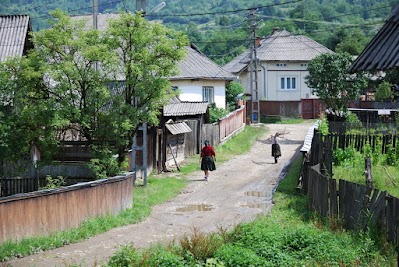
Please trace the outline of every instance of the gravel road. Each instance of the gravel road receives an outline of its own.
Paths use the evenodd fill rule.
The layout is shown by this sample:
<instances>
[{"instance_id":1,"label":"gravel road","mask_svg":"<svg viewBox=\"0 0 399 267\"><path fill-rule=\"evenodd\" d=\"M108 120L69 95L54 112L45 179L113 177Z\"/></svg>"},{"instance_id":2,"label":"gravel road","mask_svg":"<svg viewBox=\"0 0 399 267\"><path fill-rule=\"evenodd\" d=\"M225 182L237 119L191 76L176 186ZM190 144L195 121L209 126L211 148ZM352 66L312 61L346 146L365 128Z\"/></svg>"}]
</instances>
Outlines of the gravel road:
<instances>
[{"instance_id":1,"label":"gravel road","mask_svg":"<svg viewBox=\"0 0 399 267\"><path fill-rule=\"evenodd\" d=\"M68 266L72 265L85 266L98 266L106 261L111 255L117 251L119 246L133 243L135 247L144 248L156 242L169 242L192 232L193 227L202 232L208 232L217 231L218 227L230 228L242 222L253 220L259 215L268 213L273 206L272 197L279 180L283 178L288 167L294 157L298 154L311 123L285 125L279 124L266 124L271 133L280 132L286 132L280 143L281 145L282 156L276 165L271 155L271 143L267 140L268 134L259 139L249 152L235 157L222 164L217 164L217 170L210 173L209 181L204 181L202 172L198 171L192 174L189 185L175 198L165 203L153 207L151 215L141 223L114 229L78 243L43 252L30 256L9 261L8 264L15 267L40 266Z\"/></svg>"}]
</instances>

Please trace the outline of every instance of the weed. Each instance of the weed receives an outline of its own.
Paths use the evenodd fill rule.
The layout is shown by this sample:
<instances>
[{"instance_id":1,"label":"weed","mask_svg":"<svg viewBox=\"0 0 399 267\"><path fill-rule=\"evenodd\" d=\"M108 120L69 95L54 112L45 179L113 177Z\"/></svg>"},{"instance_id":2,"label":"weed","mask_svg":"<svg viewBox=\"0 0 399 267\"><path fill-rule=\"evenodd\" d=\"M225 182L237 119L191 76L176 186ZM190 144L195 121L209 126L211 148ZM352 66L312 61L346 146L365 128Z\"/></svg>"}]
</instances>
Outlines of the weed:
<instances>
[{"instance_id":1,"label":"weed","mask_svg":"<svg viewBox=\"0 0 399 267\"><path fill-rule=\"evenodd\" d=\"M184 255L191 255L194 260L197 261L205 262L207 258L212 258L214 253L223 243L223 241L221 237L214 233L208 234L201 232L194 226L192 232L190 236L184 235L179 241L183 254Z\"/></svg>"}]
</instances>

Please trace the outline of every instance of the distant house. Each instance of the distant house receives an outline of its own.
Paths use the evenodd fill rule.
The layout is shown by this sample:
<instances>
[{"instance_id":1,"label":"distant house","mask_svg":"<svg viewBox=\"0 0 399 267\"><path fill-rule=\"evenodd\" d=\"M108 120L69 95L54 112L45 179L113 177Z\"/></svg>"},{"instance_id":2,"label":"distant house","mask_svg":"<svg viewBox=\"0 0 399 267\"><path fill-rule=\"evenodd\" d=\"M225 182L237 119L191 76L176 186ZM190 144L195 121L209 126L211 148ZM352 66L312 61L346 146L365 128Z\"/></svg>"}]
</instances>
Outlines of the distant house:
<instances>
[{"instance_id":1,"label":"distant house","mask_svg":"<svg viewBox=\"0 0 399 267\"><path fill-rule=\"evenodd\" d=\"M169 78L174 89L179 90L179 98L183 101L206 101L211 104L214 103L219 108L226 108L226 84L235 79L235 76L225 70L212 61L198 50L193 44L189 47L186 47L187 53L186 57L179 63L179 74Z\"/></svg>"},{"instance_id":2,"label":"distant house","mask_svg":"<svg viewBox=\"0 0 399 267\"><path fill-rule=\"evenodd\" d=\"M295 35L285 30L280 31L275 30L271 35L263 39L259 39L256 45L256 50L258 61L257 77L258 99L261 100L261 114L264 113L274 115L301 115L301 103L302 99L316 99L317 97L312 94L312 90L305 83L305 78L308 74L307 66L310 60L324 53L333 53L332 51L308 37L301 35ZM247 50L225 65L224 69L238 76L242 85L246 88L246 93L252 94L251 89L251 76L248 70L251 62L251 51ZM269 104L264 104L265 100Z\"/></svg>"},{"instance_id":3,"label":"distant house","mask_svg":"<svg viewBox=\"0 0 399 267\"><path fill-rule=\"evenodd\" d=\"M12 57L20 57L27 54L27 51L32 48L33 48L33 44L30 40L29 33L32 32L30 17L26 15L0 15L0 61L2 62Z\"/></svg>"}]
</instances>

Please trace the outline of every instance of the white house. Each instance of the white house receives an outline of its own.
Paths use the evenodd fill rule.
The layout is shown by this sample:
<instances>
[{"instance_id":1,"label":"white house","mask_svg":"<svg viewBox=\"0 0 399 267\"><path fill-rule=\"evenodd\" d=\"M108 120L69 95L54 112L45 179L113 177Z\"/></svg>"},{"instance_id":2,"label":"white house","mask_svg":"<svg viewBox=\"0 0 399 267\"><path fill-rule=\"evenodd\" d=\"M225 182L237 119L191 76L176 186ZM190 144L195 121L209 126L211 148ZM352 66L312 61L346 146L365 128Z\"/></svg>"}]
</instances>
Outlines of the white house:
<instances>
[{"instance_id":1,"label":"white house","mask_svg":"<svg viewBox=\"0 0 399 267\"><path fill-rule=\"evenodd\" d=\"M275 30L271 35L263 39L258 40L256 49L257 63L257 89L258 100L281 102L279 103L288 102L296 106L297 112L301 113L301 99L308 99L317 98L309 87L305 83L305 78L308 74L307 66L310 60L323 53L333 53L332 51L311 39L305 36L299 35L294 35L285 30L280 31ZM251 76L248 70L251 62L251 49L239 55L234 59L222 68L238 76L241 84L246 88L246 92L250 94L254 93L254 82L252 79L252 91L251 88Z\"/></svg>"},{"instance_id":2,"label":"white house","mask_svg":"<svg viewBox=\"0 0 399 267\"><path fill-rule=\"evenodd\" d=\"M179 62L179 74L169 78L173 87L180 92L179 99L183 101L206 101L210 103L215 103L216 107L221 108L226 108L226 84L235 79L235 76L225 70L212 61L198 50L193 44L189 47L186 47L187 53L186 58Z\"/></svg>"}]
</instances>

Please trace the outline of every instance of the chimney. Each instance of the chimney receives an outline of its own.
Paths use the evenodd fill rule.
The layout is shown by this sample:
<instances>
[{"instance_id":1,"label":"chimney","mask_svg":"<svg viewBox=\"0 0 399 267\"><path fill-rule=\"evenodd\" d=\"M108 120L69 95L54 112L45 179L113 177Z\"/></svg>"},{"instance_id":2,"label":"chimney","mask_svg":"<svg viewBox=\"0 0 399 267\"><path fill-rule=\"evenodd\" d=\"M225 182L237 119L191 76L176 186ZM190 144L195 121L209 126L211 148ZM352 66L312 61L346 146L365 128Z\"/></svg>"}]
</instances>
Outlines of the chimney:
<instances>
[{"instance_id":1,"label":"chimney","mask_svg":"<svg viewBox=\"0 0 399 267\"><path fill-rule=\"evenodd\" d=\"M274 27L272 30L272 34L273 34L277 31L278 31L279 28L278 27Z\"/></svg>"}]
</instances>

